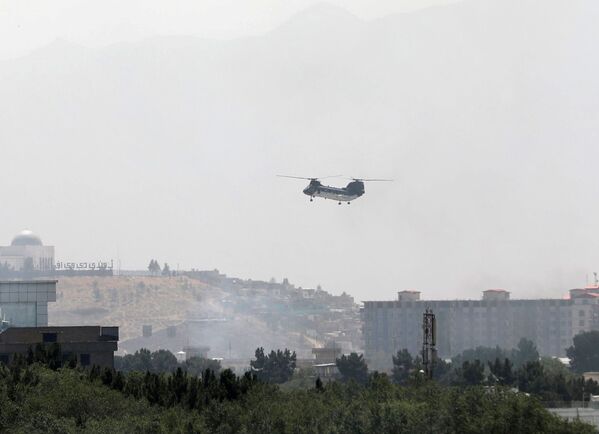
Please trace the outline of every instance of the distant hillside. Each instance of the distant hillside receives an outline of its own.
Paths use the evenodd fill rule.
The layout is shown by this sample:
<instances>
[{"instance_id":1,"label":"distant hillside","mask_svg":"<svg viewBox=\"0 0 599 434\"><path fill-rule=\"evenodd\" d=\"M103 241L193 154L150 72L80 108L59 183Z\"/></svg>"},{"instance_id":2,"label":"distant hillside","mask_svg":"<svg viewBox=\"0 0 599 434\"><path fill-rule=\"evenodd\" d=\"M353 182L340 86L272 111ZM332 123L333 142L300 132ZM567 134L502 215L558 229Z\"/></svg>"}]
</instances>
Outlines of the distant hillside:
<instances>
[{"instance_id":1,"label":"distant hillside","mask_svg":"<svg viewBox=\"0 0 599 434\"><path fill-rule=\"evenodd\" d=\"M297 351L303 357L308 357L312 347L324 345L326 341L335 340L346 348L357 349L361 344L360 323L358 309L349 295L333 296L322 290L306 290L289 285L229 278L214 272L207 272L206 277L210 283L189 277L135 277L129 276L60 278L57 290L57 302L49 305L49 323L57 325L114 325L120 327L121 350L131 352L144 346L154 350L162 348L177 352L185 346L208 346L212 357L249 358L257 347L262 346L268 349L289 347ZM150 339L142 338L142 325L151 325L153 333ZM177 334L169 337L166 329L171 327Z\"/></svg>"},{"instance_id":2,"label":"distant hillside","mask_svg":"<svg viewBox=\"0 0 599 434\"><path fill-rule=\"evenodd\" d=\"M159 277L71 277L60 278L57 289L57 303L49 303L49 313L50 323L58 325L83 324L116 325L120 327L121 341L141 335L141 324L151 324L157 329L176 324L191 316L213 315L218 308L219 289L182 277L173 278Z\"/></svg>"}]
</instances>

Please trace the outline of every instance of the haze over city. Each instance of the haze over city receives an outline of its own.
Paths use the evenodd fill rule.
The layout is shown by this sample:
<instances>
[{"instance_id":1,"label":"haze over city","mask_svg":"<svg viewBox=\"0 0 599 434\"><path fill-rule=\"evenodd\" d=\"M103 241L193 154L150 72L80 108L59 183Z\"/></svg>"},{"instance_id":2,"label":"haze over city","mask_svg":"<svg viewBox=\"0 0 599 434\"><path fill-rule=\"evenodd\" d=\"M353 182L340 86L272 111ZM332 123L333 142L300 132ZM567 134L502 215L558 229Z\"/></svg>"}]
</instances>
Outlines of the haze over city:
<instances>
[{"instance_id":1,"label":"haze over city","mask_svg":"<svg viewBox=\"0 0 599 434\"><path fill-rule=\"evenodd\" d=\"M144 269L152 257L180 268L218 269L243 278L289 280L306 288L321 285L332 293L348 292L358 300L395 298L396 290L418 288L428 298L478 297L484 288L507 288L517 297L559 297L571 287L584 286L590 273L598 268L596 226L598 183L592 178L599 158L599 60L597 55L599 3L586 0L515 1L471 0L459 2L430 2L418 9L415 2L280 2L182 2L175 18L151 2L119 4L98 14L74 2L36 2L37 15L25 14L29 6L13 1L0 5L0 154L2 158L2 217L0 244L7 244L20 229L31 228L56 248L57 260L120 259L123 269ZM366 196L348 205L309 199L301 193L307 182L275 178L275 174L394 178L394 183L366 184ZM348 181L332 179L339 186Z\"/></svg>"},{"instance_id":2,"label":"haze over city","mask_svg":"<svg viewBox=\"0 0 599 434\"><path fill-rule=\"evenodd\" d=\"M597 434L599 430L599 274L597 225L599 186L594 177L599 156L599 3L595 0L120 0L0 1L0 163L0 432L47 433L432 433Z\"/></svg>"}]
</instances>

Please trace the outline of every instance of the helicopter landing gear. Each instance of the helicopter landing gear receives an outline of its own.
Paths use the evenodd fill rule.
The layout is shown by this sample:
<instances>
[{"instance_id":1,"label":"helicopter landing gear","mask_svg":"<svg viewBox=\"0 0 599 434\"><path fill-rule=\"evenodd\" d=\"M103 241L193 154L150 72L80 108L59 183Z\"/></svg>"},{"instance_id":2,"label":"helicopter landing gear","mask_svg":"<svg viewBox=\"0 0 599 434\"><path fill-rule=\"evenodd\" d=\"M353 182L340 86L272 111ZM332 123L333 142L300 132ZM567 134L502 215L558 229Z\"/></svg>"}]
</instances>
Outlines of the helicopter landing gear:
<instances>
[{"instance_id":1,"label":"helicopter landing gear","mask_svg":"<svg viewBox=\"0 0 599 434\"><path fill-rule=\"evenodd\" d=\"M348 200L347 204L350 205L350 202Z\"/></svg>"},{"instance_id":2,"label":"helicopter landing gear","mask_svg":"<svg viewBox=\"0 0 599 434\"><path fill-rule=\"evenodd\" d=\"M338 205L341 205L343 203L339 202L338 201Z\"/></svg>"},{"instance_id":3,"label":"helicopter landing gear","mask_svg":"<svg viewBox=\"0 0 599 434\"><path fill-rule=\"evenodd\" d=\"M310 200L310 202L313 202L313 197L311 197Z\"/></svg>"}]
</instances>

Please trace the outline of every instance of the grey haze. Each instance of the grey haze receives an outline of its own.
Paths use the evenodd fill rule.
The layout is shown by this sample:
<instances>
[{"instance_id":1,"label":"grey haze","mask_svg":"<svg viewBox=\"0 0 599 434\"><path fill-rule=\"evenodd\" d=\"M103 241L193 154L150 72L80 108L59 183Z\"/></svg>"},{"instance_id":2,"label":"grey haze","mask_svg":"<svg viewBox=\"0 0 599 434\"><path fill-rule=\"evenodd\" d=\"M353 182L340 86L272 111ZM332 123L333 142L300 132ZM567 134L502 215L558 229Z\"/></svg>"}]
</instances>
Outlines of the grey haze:
<instances>
[{"instance_id":1,"label":"grey haze","mask_svg":"<svg viewBox=\"0 0 599 434\"><path fill-rule=\"evenodd\" d=\"M23 227L31 228L56 247L58 259L121 258L123 268L144 268L152 257L182 268L219 269L233 275L261 279L286 277L305 288L320 285L333 292L345 290L359 299L393 298L397 289L418 288L429 298L478 297L481 289L503 287L520 296L560 296L568 287L584 285L587 273L599 268L597 181L599 114L598 2L591 0L473 0L364 22L339 7L321 4L303 11L278 28L258 37L221 41L184 37L162 37L92 49L57 41L22 58L0 62L1 241L5 243ZM277 172L303 176L324 176L339 173L362 177L393 177L397 182L368 184L366 195L347 207L324 201L307 202L302 182L274 178Z\"/></svg>"}]
</instances>

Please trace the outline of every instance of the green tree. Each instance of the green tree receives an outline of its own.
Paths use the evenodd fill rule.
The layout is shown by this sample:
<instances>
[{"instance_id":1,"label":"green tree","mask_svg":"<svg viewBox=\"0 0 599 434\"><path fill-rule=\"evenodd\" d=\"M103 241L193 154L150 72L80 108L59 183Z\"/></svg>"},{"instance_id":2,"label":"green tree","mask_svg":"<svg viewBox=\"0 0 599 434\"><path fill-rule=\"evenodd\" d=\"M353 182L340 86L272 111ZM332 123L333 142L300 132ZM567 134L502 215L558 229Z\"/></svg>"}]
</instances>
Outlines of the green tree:
<instances>
[{"instance_id":1,"label":"green tree","mask_svg":"<svg viewBox=\"0 0 599 434\"><path fill-rule=\"evenodd\" d=\"M538 361L540 357L538 351L534 342L530 340L525 338L521 338L517 345L517 348L512 350L511 359L515 367L519 367L524 365L529 362Z\"/></svg>"},{"instance_id":2,"label":"green tree","mask_svg":"<svg viewBox=\"0 0 599 434\"><path fill-rule=\"evenodd\" d=\"M469 386L478 385L482 384L485 378L484 372L485 368L484 364L478 360L472 361L467 360L463 362L461 367L456 369L456 380L455 380L458 384L469 385Z\"/></svg>"},{"instance_id":3,"label":"green tree","mask_svg":"<svg viewBox=\"0 0 599 434\"><path fill-rule=\"evenodd\" d=\"M324 390L324 386L322 381L320 378L320 376L318 376L315 383L315 388L318 392L322 392Z\"/></svg>"},{"instance_id":4,"label":"green tree","mask_svg":"<svg viewBox=\"0 0 599 434\"><path fill-rule=\"evenodd\" d=\"M514 383L515 379L512 362L509 359L505 358L503 362L498 358L492 363L488 362L490 372L489 377L489 383L494 384L494 383L502 385L511 385Z\"/></svg>"},{"instance_id":5,"label":"green tree","mask_svg":"<svg viewBox=\"0 0 599 434\"><path fill-rule=\"evenodd\" d=\"M344 381L353 380L361 384L365 384L368 379L368 368L363 356L364 355L353 352L348 356L343 355L336 360L337 367Z\"/></svg>"},{"instance_id":6,"label":"green tree","mask_svg":"<svg viewBox=\"0 0 599 434\"><path fill-rule=\"evenodd\" d=\"M185 361L182 365L183 369L187 371L190 375L201 375L205 370L210 370L216 373L219 373L221 369L221 365L219 361L205 358L197 357L192 357Z\"/></svg>"},{"instance_id":7,"label":"green tree","mask_svg":"<svg viewBox=\"0 0 599 434\"><path fill-rule=\"evenodd\" d=\"M566 354L570 358L571 368L576 372L581 373L591 371L599 371L599 331L591 331L578 334L573 339L573 345L566 350Z\"/></svg>"},{"instance_id":8,"label":"green tree","mask_svg":"<svg viewBox=\"0 0 599 434\"><path fill-rule=\"evenodd\" d=\"M153 353L151 357L152 371L157 373L164 372L171 372L177 369L178 365L178 362L175 355L173 355L170 351L161 349Z\"/></svg>"},{"instance_id":9,"label":"green tree","mask_svg":"<svg viewBox=\"0 0 599 434\"><path fill-rule=\"evenodd\" d=\"M165 262L163 267L162 268L162 275L165 276L169 276L171 275L170 266Z\"/></svg>"},{"instance_id":10,"label":"green tree","mask_svg":"<svg viewBox=\"0 0 599 434\"><path fill-rule=\"evenodd\" d=\"M528 362L521 367L517 372L517 379L518 389L523 392L538 394L548 389L548 383L544 373L544 368L540 361L534 361Z\"/></svg>"},{"instance_id":11,"label":"green tree","mask_svg":"<svg viewBox=\"0 0 599 434\"><path fill-rule=\"evenodd\" d=\"M434 379L443 383L447 383L449 380L452 368L452 363L446 361L442 359L437 357L434 361L433 366L433 379Z\"/></svg>"},{"instance_id":12,"label":"green tree","mask_svg":"<svg viewBox=\"0 0 599 434\"><path fill-rule=\"evenodd\" d=\"M461 366L464 361L468 361L472 362L476 360L486 363L490 361L493 361L497 358L504 359L510 355L503 349L498 346L494 347L488 347L478 346L477 348L464 350L462 353L452 358L452 363L456 366Z\"/></svg>"},{"instance_id":13,"label":"green tree","mask_svg":"<svg viewBox=\"0 0 599 434\"><path fill-rule=\"evenodd\" d=\"M156 275L160 274L161 270L161 268L157 260L155 259L151 259L147 268L148 268L148 270L152 275Z\"/></svg>"},{"instance_id":14,"label":"green tree","mask_svg":"<svg viewBox=\"0 0 599 434\"><path fill-rule=\"evenodd\" d=\"M392 356L393 365L392 374L392 378L395 383L404 385L407 384L411 373L414 368L414 361L411 355L407 349L402 349L397 352L396 356Z\"/></svg>"},{"instance_id":15,"label":"green tree","mask_svg":"<svg viewBox=\"0 0 599 434\"><path fill-rule=\"evenodd\" d=\"M135 371L144 372L153 370L152 359L152 353L148 349L142 348L133 354L129 354L122 357L116 356L114 357L115 363L115 369L126 372Z\"/></svg>"},{"instance_id":16,"label":"green tree","mask_svg":"<svg viewBox=\"0 0 599 434\"><path fill-rule=\"evenodd\" d=\"M255 350L255 359L250 362L251 369L260 380L266 382L279 384L284 383L290 380L296 367L296 353L286 349L284 351L278 350L276 351L272 350L269 355L264 353L264 348L260 347Z\"/></svg>"}]
</instances>

